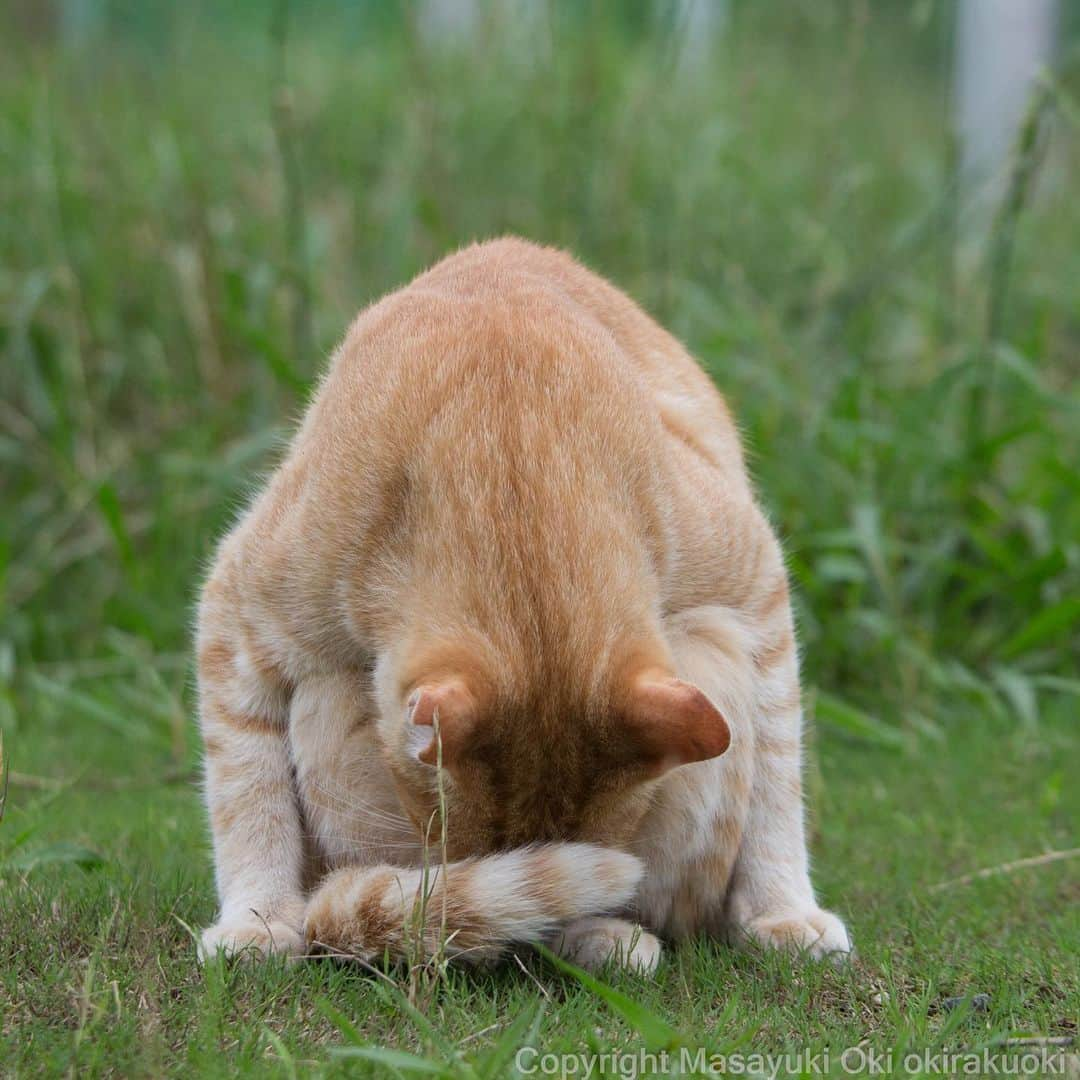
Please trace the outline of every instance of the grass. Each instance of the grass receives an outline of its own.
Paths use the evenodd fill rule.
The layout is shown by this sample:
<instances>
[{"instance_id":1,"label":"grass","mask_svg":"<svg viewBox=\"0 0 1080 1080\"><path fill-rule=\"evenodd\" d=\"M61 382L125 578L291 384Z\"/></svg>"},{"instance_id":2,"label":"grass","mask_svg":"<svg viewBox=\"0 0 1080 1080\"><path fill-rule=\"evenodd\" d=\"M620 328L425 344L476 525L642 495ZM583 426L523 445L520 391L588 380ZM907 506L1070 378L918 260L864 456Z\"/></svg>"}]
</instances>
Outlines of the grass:
<instances>
[{"instance_id":1,"label":"grass","mask_svg":"<svg viewBox=\"0 0 1080 1080\"><path fill-rule=\"evenodd\" d=\"M412 1054L449 1074L505 1075L519 1046L571 1053L682 1043L719 1053L833 1048L832 1072L844 1047L977 1049L1019 1035L1074 1036L1080 1011L1080 859L1062 860L934 889L972 871L1079 845L1080 673L1080 106L1076 74L1065 68L1033 112L1006 176L1004 210L988 222L963 211L945 112L949 14L930 5L735 5L717 63L696 71L677 67L677 28L616 6L552 6L522 51L509 22L485 19L478 42L431 43L410 20L372 7L366 19L329 4L266 15L239 2L226 15L207 6L116 5L102 38L66 46L21 3L0 15L0 485L0 725L8 784L0 781L0 1072L12 1075L387 1074L370 1047ZM791 553L813 721L808 780L817 879L824 900L847 917L861 954L845 972L694 942L671 952L655 983L624 975L591 987L535 955L490 974L459 972L413 987L419 1017L402 1004L409 987L329 965L200 971L187 929L207 924L214 911L190 699L189 614L203 560L296 417L325 356L357 308L460 242L507 230L570 247L626 288L688 342L736 406L760 489ZM989 993L987 1012L944 1002Z\"/></svg>"}]
</instances>

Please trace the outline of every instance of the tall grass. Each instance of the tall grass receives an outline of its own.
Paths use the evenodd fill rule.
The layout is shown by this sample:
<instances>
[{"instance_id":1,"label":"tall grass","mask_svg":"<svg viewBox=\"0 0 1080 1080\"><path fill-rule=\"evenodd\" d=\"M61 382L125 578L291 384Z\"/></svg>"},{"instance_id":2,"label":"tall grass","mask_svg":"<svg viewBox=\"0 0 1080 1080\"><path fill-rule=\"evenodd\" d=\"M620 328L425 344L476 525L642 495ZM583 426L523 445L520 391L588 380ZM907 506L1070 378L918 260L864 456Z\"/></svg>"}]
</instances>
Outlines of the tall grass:
<instances>
[{"instance_id":1,"label":"tall grass","mask_svg":"<svg viewBox=\"0 0 1080 1080\"><path fill-rule=\"evenodd\" d=\"M487 16L474 39L437 43L400 15L361 18L331 5L217 16L208 8L119 10L106 36L80 50L30 38L12 22L0 45L0 155L5 207L0 219L0 441L4 511L0 520L0 723L86 716L185 760L183 665L190 603L203 559L301 408L322 361L358 308L461 242L510 230L569 248L627 289L688 342L735 405L762 495L786 540L797 586L806 665L822 721L876 739L898 730L947 733L947 705L959 698L1032 726L1045 702L1080 690L1080 392L1080 268L1076 80L1059 79L1036 117L1048 151L1038 163L1023 145L1012 164L1011 200L987 243L969 250L950 168L941 13L829 2L799 10L738 4L714 64L680 67L677 22L629 15L618 5L548 7L525 44L508 20ZM117 702L110 674L120 675L128 699Z\"/></svg>"}]
</instances>

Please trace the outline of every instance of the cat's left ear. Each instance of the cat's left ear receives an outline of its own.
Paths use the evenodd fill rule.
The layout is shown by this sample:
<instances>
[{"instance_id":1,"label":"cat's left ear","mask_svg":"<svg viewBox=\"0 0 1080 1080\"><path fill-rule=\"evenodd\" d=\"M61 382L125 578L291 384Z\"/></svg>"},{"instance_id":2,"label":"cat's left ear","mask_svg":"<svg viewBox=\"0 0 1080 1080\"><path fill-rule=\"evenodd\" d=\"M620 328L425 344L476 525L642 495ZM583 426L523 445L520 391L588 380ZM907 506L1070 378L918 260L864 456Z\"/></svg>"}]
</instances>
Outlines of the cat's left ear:
<instances>
[{"instance_id":1,"label":"cat's left ear","mask_svg":"<svg viewBox=\"0 0 1080 1080\"><path fill-rule=\"evenodd\" d=\"M702 691L688 682L659 673L639 676L633 685L626 721L629 737L652 775L658 776L674 767L712 759L723 754L730 744L730 730L722 714Z\"/></svg>"},{"instance_id":2,"label":"cat's left ear","mask_svg":"<svg viewBox=\"0 0 1080 1080\"><path fill-rule=\"evenodd\" d=\"M414 687L406 702L407 716L410 726L409 743L416 760L427 765L436 765L440 758L445 766L450 767L460 759L473 728L476 710L476 700L463 679L452 677ZM438 738L436 738L436 722L438 727Z\"/></svg>"}]
</instances>

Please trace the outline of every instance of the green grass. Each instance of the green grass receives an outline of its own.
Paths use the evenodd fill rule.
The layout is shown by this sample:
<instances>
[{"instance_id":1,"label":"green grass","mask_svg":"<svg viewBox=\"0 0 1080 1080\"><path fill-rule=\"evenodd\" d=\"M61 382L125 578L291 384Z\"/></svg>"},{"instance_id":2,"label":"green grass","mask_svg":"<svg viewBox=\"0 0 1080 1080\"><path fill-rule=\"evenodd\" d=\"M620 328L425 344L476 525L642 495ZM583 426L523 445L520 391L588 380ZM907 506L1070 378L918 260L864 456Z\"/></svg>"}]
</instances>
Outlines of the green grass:
<instances>
[{"instance_id":1,"label":"green grass","mask_svg":"<svg viewBox=\"0 0 1080 1080\"><path fill-rule=\"evenodd\" d=\"M833 1048L832 1072L844 1047L977 1049L1015 1035L1072 1036L1080 1018L1080 859L1066 859L934 889L973 871L1080 844L1080 242L1080 87L1074 70L1055 79L1006 178L1007 210L982 224L961 210L946 119L947 14L933 5L737 5L717 63L698 73L675 70L672 28L617 7L555 5L525 60L507 45L514 27L489 19L478 45L430 46L397 14L346 16L330 3L296 7L285 37L256 7L116 5L106 38L63 49L20 2L0 16L0 731L9 774L0 822L0 1074L386 1074L389 1064L336 1054L358 1041L444 1063L449 1072L505 1075L504 1057L524 1045L577 1053L678 1042L718 1053ZM844 972L696 942L671 951L655 983L613 975L616 1002L534 955L492 973L395 983L330 965L200 971L187 931L214 916L191 703L188 625L199 574L215 540L279 447L327 353L357 308L463 241L505 230L568 246L633 294L688 342L732 401L747 437L758 487L791 552L813 721L807 774L817 879L824 900L850 920L860 957ZM947 997L989 993L988 1012L945 1008ZM410 992L430 1026L401 1003Z\"/></svg>"}]
</instances>

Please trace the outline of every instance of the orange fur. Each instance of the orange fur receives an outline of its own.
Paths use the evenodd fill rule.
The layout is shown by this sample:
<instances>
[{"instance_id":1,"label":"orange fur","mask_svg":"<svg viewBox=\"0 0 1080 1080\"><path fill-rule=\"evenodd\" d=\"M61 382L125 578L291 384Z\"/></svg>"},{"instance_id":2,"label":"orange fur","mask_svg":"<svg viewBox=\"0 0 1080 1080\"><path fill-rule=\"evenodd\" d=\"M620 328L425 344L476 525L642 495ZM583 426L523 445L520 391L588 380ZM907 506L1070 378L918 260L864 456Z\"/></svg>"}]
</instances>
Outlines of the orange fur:
<instances>
[{"instance_id":1,"label":"orange fur","mask_svg":"<svg viewBox=\"0 0 1080 1080\"><path fill-rule=\"evenodd\" d=\"M580 841L633 851L646 865L632 908L656 930L678 934L725 925L779 945L824 940L823 952L848 948L842 924L816 907L809 884L800 813L798 672L785 572L778 543L752 496L736 431L723 400L686 351L621 292L562 253L506 238L471 247L449 258L359 315L340 347L285 460L220 550L200 611L200 685L222 918L204 939L207 948L259 941L249 911L293 927L285 951L305 948L298 912L308 905L308 931L346 941L358 918L322 890L307 899L302 869L312 854L339 866L416 866L425 835L439 836L440 795L435 761L443 761L448 858L472 859L540 842ZM608 918L562 935L583 956L619 937ZM456 913L465 938L506 939L483 910ZM386 907L365 900L364 949L371 951L371 927L388 925ZM535 897L555 899L539 859L533 859ZM572 902L573 915L552 909L535 927L590 915ZM401 950L400 918L381 944ZM470 881L484 877L482 859L467 864ZM326 926L328 910L342 919L341 934Z\"/></svg>"}]
</instances>

